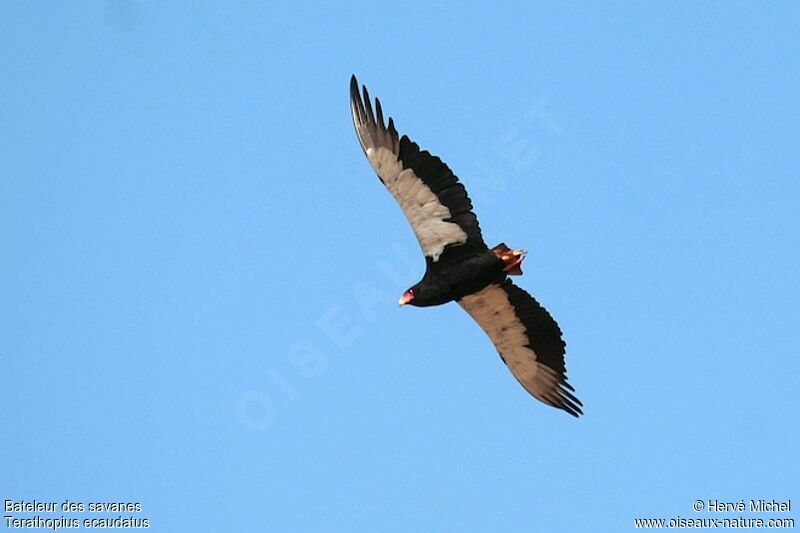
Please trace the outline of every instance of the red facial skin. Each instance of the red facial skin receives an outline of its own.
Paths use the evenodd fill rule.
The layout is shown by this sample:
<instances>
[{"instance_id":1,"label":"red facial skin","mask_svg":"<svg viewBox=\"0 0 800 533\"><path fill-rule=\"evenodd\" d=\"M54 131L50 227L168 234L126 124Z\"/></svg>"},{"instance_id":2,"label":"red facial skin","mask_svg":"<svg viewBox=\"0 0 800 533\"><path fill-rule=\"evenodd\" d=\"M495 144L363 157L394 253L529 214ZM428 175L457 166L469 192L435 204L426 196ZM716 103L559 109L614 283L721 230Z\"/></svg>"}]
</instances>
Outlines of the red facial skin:
<instances>
[{"instance_id":1,"label":"red facial skin","mask_svg":"<svg viewBox=\"0 0 800 533\"><path fill-rule=\"evenodd\" d=\"M409 289L403 295L400 299L399 301L399 305L402 306L408 303L414 299L414 295L413 290Z\"/></svg>"}]
</instances>

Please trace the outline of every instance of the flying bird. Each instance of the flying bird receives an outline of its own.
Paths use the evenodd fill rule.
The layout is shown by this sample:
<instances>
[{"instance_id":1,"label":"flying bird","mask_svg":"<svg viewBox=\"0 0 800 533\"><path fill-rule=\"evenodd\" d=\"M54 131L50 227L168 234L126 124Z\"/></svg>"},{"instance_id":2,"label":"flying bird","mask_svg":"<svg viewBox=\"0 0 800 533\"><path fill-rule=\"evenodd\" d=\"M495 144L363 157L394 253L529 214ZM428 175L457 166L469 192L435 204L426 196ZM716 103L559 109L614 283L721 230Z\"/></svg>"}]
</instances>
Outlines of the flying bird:
<instances>
[{"instance_id":1,"label":"flying bird","mask_svg":"<svg viewBox=\"0 0 800 533\"><path fill-rule=\"evenodd\" d=\"M548 312L528 293L513 283L508 276L522 275L521 264L525 256L525 251L511 248L502 243L490 249L485 243L470 200L463 185L441 159L423 150L406 136L399 137L391 117L385 125L380 101L376 98L374 112L366 86L362 86L363 100L356 78L352 76L350 84L351 110L357 136L365 155L381 181L398 203L411 225L425 257L426 271L423 278L402 295L398 304L425 307L455 301L476 321L489 337L503 361L522 386L537 399L577 417L582 414L582 404L574 394L574 389L567 381L564 358L565 346L560 328Z\"/></svg>"}]
</instances>

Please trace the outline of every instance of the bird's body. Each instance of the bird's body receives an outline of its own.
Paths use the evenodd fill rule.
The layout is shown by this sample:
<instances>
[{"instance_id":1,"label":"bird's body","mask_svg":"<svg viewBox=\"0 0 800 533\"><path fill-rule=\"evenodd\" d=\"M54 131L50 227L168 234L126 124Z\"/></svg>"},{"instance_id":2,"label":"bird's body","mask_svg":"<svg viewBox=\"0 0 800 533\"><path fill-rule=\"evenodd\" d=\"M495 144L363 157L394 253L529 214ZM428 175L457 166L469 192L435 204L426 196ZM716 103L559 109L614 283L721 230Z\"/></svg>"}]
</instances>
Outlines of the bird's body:
<instances>
[{"instance_id":1,"label":"bird's body","mask_svg":"<svg viewBox=\"0 0 800 533\"><path fill-rule=\"evenodd\" d=\"M487 249L475 249L463 246L446 249L438 261L426 260L427 265L425 274L421 281L411 288L415 296L409 303L421 307L439 305L452 301L458 300L483 288L503 276L504 263L499 257Z\"/></svg>"},{"instance_id":2,"label":"bird's body","mask_svg":"<svg viewBox=\"0 0 800 533\"><path fill-rule=\"evenodd\" d=\"M426 270L423 279L405 292L399 303L425 307L455 301L473 317L492 340L503 361L526 390L539 400L577 416L581 414L581 403L573 394L574 390L567 382L564 361L565 346L558 326L546 310L532 297L509 280L508 275L522 275L520 265L524 257L523 250L513 250L502 244L490 249L485 244L470 200L463 186L449 168L437 157L423 151L406 136L399 137L391 118L385 126L380 102L376 99L374 112L365 86L362 99L355 76L351 80L351 110L359 141L370 163L381 181L398 203L411 224L426 260Z\"/></svg>"}]
</instances>

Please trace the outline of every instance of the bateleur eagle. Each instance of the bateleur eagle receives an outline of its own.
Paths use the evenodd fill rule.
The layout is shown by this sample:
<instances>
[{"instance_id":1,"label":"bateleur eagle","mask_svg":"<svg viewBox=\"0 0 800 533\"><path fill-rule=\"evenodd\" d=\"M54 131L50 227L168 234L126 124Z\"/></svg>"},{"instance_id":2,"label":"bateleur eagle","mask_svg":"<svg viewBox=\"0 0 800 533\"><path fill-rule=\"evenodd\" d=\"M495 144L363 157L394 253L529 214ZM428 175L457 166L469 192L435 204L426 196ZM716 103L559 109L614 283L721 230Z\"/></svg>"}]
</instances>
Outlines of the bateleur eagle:
<instances>
[{"instance_id":1,"label":"bateleur eagle","mask_svg":"<svg viewBox=\"0 0 800 533\"><path fill-rule=\"evenodd\" d=\"M402 295L399 305L430 306L456 301L486 332L503 361L522 386L537 399L577 417L582 413L581 404L567 380L564 358L565 346L560 328L548 312L528 293L514 284L507 276L522 274L520 267L525 251L509 249L504 243L489 249L485 243L470 200L464 187L446 164L405 136L400 137L391 118L385 123L380 101L376 98L374 112L366 86L361 93L354 75L350 84L351 110L356 132L364 153L383 184L399 204L412 227L426 260L425 276Z\"/></svg>"}]
</instances>

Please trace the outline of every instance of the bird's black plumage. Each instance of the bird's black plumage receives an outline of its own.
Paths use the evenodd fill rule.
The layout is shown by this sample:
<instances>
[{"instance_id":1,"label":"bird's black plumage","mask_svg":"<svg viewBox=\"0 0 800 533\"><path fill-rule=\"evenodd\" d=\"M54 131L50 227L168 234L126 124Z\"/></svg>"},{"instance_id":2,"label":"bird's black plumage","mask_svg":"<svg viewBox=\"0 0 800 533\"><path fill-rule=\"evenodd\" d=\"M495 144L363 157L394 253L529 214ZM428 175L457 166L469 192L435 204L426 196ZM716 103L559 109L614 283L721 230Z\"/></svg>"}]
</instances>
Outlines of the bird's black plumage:
<instances>
[{"instance_id":1,"label":"bird's black plumage","mask_svg":"<svg viewBox=\"0 0 800 533\"><path fill-rule=\"evenodd\" d=\"M404 168L413 170L438 198L442 205L449 209L451 216L444 221L457 223L467 234L468 238L467 243L475 247L487 250L487 246L483 240L477 217L472 210L473 206L464 186L459 181L451 170L439 157L431 155L428 151L420 150L419 146L404 135L400 140L399 147L399 158Z\"/></svg>"},{"instance_id":2,"label":"bird's black plumage","mask_svg":"<svg viewBox=\"0 0 800 533\"><path fill-rule=\"evenodd\" d=\"M505 279L499 286L508 296L509 303L514 307L515 314L524 327L530 348L536 353L539 362L559 374L563 379L559 385L561 400L561 404L554 404L575 416L583 413L581 409L582 403L574 395L574 388L567 382L566 369L564 359L566 344L562 339L562 332L558 325L546 309L539 304L529 293L512 283L510 279Z\"/></svg>"},{"instance_id":3,"label":"bird's black plumage","mask_svg":"<svg viewBox=\"0 0 800 533\"><path fill-rule=\"evenodd\" d=\"M360 91L354 75L350 84L351 113L361 147L381 181L399 204L410 223L425 256L426 270L423 279L406 292L401 302L422 307L457 301L487 333L505 363L522 386L539 400L577 416L582 414L581 404L567 380L564 359L565 347L560 328L547 311L530 295L507 279L507 274L522 274L519 268L524 252L510 249L502 244L490 250L485 243L471 202L464 187L446 164L404 136L400 137L390 117L386 125L380 100L376 99L374 112L365 86Z\"/></svg>"},{"instance_id":4,"label":"bird's black plumage","mask_svg":"<svg viewBox=\"0 0 800 533\"><path fill-rule=\"evenodd\" d=\"M504 262L488 249L479 250L466 246L447 248L438 261L434 262L430 258L426 258L426 270L423 279L411 288L415 295L414 301L408 302L413 305L423 307L443 304L451 301L455 301L480 289L492 282L506 277L503 272Z\"/></svg>"},{"instance_id":5,"label":"bird's black plumage","mask_svg":"<svg viewBox=\"0 0 800 533\"><path fill-rule=\"evenodd\" d=\"M351 109L359 140L366 155L375 168L379 178L395 197L412 225L425 255L437 261L446 247L465 244L480 249L486 249L476 217L472 210L472 204L463 186L448 166L437 157L424 150L406 136L399 137L391 117L387 127L384 123L380 100L375 100L376 117L371 105L366 87L359 94L358 83L353 75L350 86ZM422 233L420 225L424 225L429 234Z\"/></svg>"}]
</instances>

